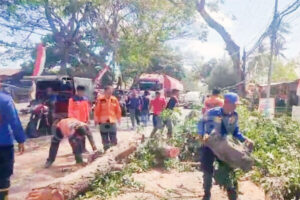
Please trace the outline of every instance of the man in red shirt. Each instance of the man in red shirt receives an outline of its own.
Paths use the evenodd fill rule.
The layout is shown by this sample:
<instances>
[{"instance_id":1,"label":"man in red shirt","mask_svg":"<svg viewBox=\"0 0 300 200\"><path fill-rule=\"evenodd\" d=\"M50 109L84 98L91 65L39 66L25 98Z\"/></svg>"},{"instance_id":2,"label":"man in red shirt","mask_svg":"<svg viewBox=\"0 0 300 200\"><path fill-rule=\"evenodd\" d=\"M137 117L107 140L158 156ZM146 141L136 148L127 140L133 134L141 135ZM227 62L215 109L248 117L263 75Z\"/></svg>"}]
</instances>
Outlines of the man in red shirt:
<instances>
[{"instance_id":1,"label":"man in red shirt","mask_svg":"<svg viewBox=\"0 0 300 200\"><path fill-rule=\"evenodd\" d=\"M154 110L153 111L153 125L154 127L150 137L153 137L157 130L163 128L162 120L160 116L161 112L165 109L166 105L166 101L165 98L161 97L161 93L158 91L157 90L155 99L153 99L150 103L150 109Z\"/></svg>"}]
</instances>

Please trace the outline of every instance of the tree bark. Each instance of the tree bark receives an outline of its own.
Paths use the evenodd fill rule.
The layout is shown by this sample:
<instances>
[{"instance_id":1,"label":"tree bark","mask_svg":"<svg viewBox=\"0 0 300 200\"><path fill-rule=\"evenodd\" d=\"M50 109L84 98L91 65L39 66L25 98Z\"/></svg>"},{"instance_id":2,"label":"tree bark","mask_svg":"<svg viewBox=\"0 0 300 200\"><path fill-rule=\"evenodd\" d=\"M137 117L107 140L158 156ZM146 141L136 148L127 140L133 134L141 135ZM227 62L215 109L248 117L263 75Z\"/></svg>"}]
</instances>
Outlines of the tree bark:
<instances>
[{"instance_id":1,"label":"tree bark","mask_svg":"<svg viewBox=\"0 0 300 200\"><path fill-rule=\"evenodd\" d=\"M243 73L242 75L240 56L240 48L234 41L231 37L231 35L226 31L224 27L210 16L205 9L205 0L201 0L199 1L201 2L197 1L197 9L200 14L208 25L210 27L216 31L221 36L224 41L226 45L226 49L228 52L232 60L234 69L239 75L239 81L242 81Z\"/></svg>"},{"instance_id":2,"label":"tree bark","mask_svg":"<svg viewBox=\"0 0 300 200\"><path fill-rule=\"evenodd\" d=\"M138 136L133 139L122 143L108 151L105 155L97 159L93 162L87 166L79 170L64 177L56 179L52 182L38 188L32 190L28 195L26 200L36 199L34 200L46 200L45 195L49 199L63 200L74 199L78 195L83 193L88 190L91 183L97 175L101 174L105 174L111 171L116 170L120 168L120 164L117 163L122 160L126 160L130 154L134 153L142 141L142 136Z\"/></svg>"}]
</instances>

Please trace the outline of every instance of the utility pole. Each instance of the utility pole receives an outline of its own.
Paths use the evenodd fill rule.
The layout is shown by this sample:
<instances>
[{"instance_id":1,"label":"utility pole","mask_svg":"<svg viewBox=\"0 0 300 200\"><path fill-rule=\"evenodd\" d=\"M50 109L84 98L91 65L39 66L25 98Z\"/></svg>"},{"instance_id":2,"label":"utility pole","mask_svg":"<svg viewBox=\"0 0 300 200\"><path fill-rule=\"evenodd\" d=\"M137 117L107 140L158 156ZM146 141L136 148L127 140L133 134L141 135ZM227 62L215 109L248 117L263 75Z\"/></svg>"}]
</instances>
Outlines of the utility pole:
<instances>
[{"instance_id":1,"label":"utility pole","mask_svg":"<svg viewBox=\"0 0 300 200\"><path fill-rule=\"evenodd\" d=\"M275 0L274 14L272 22L271 31L271 35L270 39L271 43L270 63L268 74L268 79L267 94L267 98L270 98L271 87L272 73L273 69L273 65L274 49L277 35L278 27L279 29L279 24L278 5L278 0Z\"/></svg>"},{"instance_id":2,"label":"utility pole","mask_svg":"<svg viewBox=\"0 0 300 200\"><path fill-rule=\"evenodd\" d=\"M242 92L244 98L246 95L246 77L247 79L246 74L246 59L247 59L245 47L243 51L242 64L242 81L243 79L242 88Z\"/></svg>"}]
</instances>

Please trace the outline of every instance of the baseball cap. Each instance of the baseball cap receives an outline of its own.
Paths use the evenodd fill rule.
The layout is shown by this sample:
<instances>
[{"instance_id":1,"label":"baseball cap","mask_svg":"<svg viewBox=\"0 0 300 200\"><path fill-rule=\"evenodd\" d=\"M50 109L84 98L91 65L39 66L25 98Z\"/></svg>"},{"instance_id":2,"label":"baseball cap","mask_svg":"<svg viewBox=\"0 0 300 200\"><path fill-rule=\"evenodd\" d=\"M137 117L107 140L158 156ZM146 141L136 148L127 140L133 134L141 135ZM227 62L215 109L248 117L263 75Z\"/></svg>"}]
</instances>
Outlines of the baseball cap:
<instances>
[{"instance_id":1,"label":"baseball cap","mask_svg":"<svg viewBox=\"0 0 300 200\"><path fill-rule=\"evenodd\" d=\"M232 104L240 104L239 100L239 96L235 93L231 92L230 93L226 93L224 96L225 102L227 100L228 101Z\"/></svg>"}]
</instances>

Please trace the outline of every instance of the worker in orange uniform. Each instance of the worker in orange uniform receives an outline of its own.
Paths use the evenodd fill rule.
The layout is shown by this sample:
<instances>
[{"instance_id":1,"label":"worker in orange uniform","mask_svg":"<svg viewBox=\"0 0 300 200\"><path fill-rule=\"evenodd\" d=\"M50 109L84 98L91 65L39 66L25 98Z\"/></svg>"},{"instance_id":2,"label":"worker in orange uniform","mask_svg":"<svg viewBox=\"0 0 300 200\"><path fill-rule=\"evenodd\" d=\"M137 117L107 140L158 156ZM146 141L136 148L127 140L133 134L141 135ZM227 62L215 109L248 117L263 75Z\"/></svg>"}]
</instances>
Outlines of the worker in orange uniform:
<instances>
[{"instance_id":1,"label":"worker in orange uniform","mask_svg":"<svg viewBox=\"0 0 300 200\"><path fill-rule=\"evenodd\" d=\"M76 95L69 99L68 113L68 117L77 119L82 122L87 123L88 123L89 119L90 106L87 97L85 97L85 87L80 85L76 87Z\"/></svg>"},{"instance_id":2,"label":"worker in orange uniform","mask_svg":"<svg viewBox=\"0 0 300 200\"><path fill-rule=\"evenodd\" d=\"M85 87L81 85L78 85L76 89L76 94L72 97L69 99L68 110L68 117L70 118L74 118L80 121L88 124L89 123L89 119L90 107L88 99L85 95ZM85 142L86 144L85 136L82 141L83 142L83 146L84 152L87 152Z\"/></svg>"},{"instance_id":3,"label":"worker in orange uniform","mask_svg":"<svg viewBox=\"0 0 300 200\"><path fill-rule=\"evenodd\" d=\"M97 98L95 107L94 112L94 116L95 124L99 124L100 126L100 132L102 139L103 146L105 151L112 146L117 144L117 127L116 123L121 121L121 109L118 101L116 97L112 96L113 92L113 87L111 86L106 86L104 91L104 95L101 95Z\"/></svg>"},{"instance_id":4,"label":"worker in orange uniform","mask_svg":"<svg viewBox=\"0 0 300 200\"><path fill-rule=\"evenodd\" d=\"M87 124L80 121L74 118L67 118L60 120L56 125L56 129L55 133L52 138L51 143L51 145L49 151L49 156L45 165L45 168L49 168L55 160L58 150L60 142L64 137L68 138L74 154L76 162L77 164L83 163L83 161L82 154L84 150L83 145L83 137L84 139L86 135L87 136L94 152L95 151L97 150L95 145L94 140Z\"/></svg>"},{"instance_id":5,"label":"worker in orange uniform","mask_svg":"<svg viewBox=\"0 0 300 200\"><path fill-rule=\"evenodd\" d=\"M220 90L218 89L213 89L212 94L212 95L205 100L204 104L204 108L202 109L202 113L204 114L209 110L216 107L223 107L224 103L224 101L221 97L220 99Z\"/></svg>"}]
</instances>

